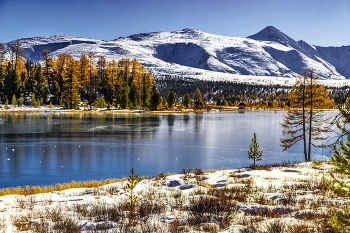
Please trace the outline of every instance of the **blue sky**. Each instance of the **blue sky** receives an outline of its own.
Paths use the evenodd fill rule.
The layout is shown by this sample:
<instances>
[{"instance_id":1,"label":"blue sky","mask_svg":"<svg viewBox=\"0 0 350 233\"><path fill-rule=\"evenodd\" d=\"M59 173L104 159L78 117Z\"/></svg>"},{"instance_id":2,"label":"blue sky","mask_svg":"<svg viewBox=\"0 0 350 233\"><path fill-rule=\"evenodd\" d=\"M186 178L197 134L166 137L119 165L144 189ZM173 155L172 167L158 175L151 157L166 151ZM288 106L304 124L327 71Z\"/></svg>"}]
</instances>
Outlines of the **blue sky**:
<instances>
[{"instance_id":1,"label":"blue sky","mask_svg":"<svg viewBox=\"0 0 350 233\"><path fill-rule=\"evenodd\" d=\"M270 25L274 26L296 40L304 40L312 44L323 46L333 46L350 45L350 1L346 0L223 0L92 0L0 0L0 42L4 43L16 39L37 36L64 34L90 38L110 40L120 37L143 32L164 31L172 31L187 28L197 29L209 33L228 36L246 37L255 33Z\"/></svg>"}]
</instances>

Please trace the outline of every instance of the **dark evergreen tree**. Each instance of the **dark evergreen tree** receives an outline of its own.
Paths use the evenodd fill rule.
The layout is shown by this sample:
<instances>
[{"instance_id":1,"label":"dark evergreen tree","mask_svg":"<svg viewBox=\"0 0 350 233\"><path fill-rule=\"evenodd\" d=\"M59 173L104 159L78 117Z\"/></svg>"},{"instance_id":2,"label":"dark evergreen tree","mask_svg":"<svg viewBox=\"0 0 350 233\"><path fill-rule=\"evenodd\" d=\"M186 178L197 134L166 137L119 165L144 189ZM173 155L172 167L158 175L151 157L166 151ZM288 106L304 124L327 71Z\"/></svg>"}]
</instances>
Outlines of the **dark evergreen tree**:
<instances>
[{"instance_id":1,"label":"dark evergreen tree","mask_svg":"<svg viewBox=\"0 0 350 233\"><path fill-rule=\"evenodd\" d=\"M347 128L350 123L350 118L349 109L340 107L339 108L341 120L336 122L337 128L339 129L343 136L346 136L346 142L341 141L337 144L333 145L334 154L331 158L331 162L335 167L335 172L330 174L331 176L331 182L324 178L324 181L328 188L332 191L337 195L346 198L348 203L350 200L350 183L348 182L350 179L350 132L348 128ZM340 232L350 232L350 211L347 204L342 210L337 212L330 221L331 226L336 229Z\"/></svg>"},{"instance_id":2,"label":"dark evergreen tree","mask_svg":"<svg viewBox=\"0 0 350 233\"><path fill-rule=\"evenodd\" d=\"M174 91L172 90L171 89L168 93L167 99L168 107L168 108L172 108L173 106L176 102L176 95Z\"/></svg>"},{"instance_id":3,"label":"dark evergreen tree","mask_svg":"<svg viewBox=\"0 0 350 233\"><path fill-rule=\"evenodd\" d=\"M256 134L254 131L253 139L252 137L250 148L248 152L248 157L249 159L253 159L253 165L255 168L256 164L256 161L260 161L262 156L262 151L259 151L259 146L256 138Z\"/></svg>"},{"instance_id":4,"label":"dark evergreen tree","mask_svg":"<svg viewBox=\"0 0 350 233\"><path fill-rule=\"evenodd\" d=\"M183 98L182 103L186 109L188 109L191 102L191 98L189 94L185 94Z\"/></svg>"},{"instance_id":5,"label":"dark evergreen tree","mask_svg":"<svg viewBox=\"0 0 350 233\"><path fill-rule=\"evenodd\" d=\"M162 98L159 92L156 88L157 87L153 86L151 96L150 104L150 108L153 110L157 110L159 105L161 104L162 100Z\"/></svg>"}]
</instances>

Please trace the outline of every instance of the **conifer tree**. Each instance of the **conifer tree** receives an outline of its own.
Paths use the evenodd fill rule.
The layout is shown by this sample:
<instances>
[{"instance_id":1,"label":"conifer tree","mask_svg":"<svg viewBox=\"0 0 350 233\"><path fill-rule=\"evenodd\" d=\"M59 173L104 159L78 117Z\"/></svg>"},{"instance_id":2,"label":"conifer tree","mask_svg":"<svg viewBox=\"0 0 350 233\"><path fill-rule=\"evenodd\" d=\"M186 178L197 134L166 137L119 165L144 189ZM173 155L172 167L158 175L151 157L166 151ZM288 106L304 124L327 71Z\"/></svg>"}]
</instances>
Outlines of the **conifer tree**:
<instances>
[{"instance_id":1,"label":"conifer tree","mask_svg":"<svg viewBox=\"0 0 350 233\"><path fill-rule=\"evenodd\" d=\"M337 144L333 145L334 154L331 157L331 162L335 167L336 172L341 174L342 178L340 178L333 173L330 174L331 178L331 182L325 179L323 180L328 188L333 191L336 195L341 196L346 198L348 203L350 200L350 183L348 182L350 179L350 133L346 126L350 123L350 117L349 110L339 107L340 115L342 120L336 122L337 128L341 131L342 135L346 135L346 142L341 141ZM336 213L330 221L331 226L341 232L350 232L350 212L348 208L344 208L341 212Z\"/></svg>"},{"instance_id":2,"label":"conifer tree","mask_svg":"<svg viewBox=\"0 0 350 233\"><path fill-rule=\"evenodd\" d=\"M182 103L185 107L187 109L188 109L191 101L190 95L189 94L185 94L183 98Z\"/></svg>"},{"instance_id":3,"label":"conifer tree","mask_svg":"<svg viewBox=\"0 0 350 233\"><path fill-rule=\"evenodd\" d=\"M203 108L204 107L204 103L201 92L200 91L197 87L193 96L194 105L195 109L198 109L199 110Z\"/></svg>"},{"instance_id":4,"label":"conifer tree","mask_svg":"<svg viewBox=\"0 0 350 233\"><path fill-rule=\"evenodd\" d=\"M176 101L176 95L174 91L173 90L169 90L167 98L168 108L172 108Z\"/></svg>"},{"instance_id":5,"label":"conifer tree","mask_svg":"<svg viewBox=\"0 0 350 233\"><path fill-rule=\"evenodd\" d=\"M24 49L20 40L16 40L11 43L11 51L12 63L13 67L16 72L19 70L17 69L20 61L22 61L23 62L22 58L24 50Z\"/></svg>"},{"instance_id":6,"label":"conifer tree","mask_svg":"<svg viewBox=\"0 0 350 233\"><path fill-rule=\"evenodd\" d=\"M92 52L88 52L89 64L89 92L88 90L89 101L96 99L96 84L95 67L95 54Z\"/></svg>"},{"instance_id":7,"label":"conifer tree","mask_svg":"<svg viewBox=\"0 0 350 233\"><path fill-rule=\"evenodd\" d=\"M149 69L149 71L143 74L142 77L142 90L141 97L142 105L143 107L147 107L149 105L151 94L152 89L154 85L154 80L152 74L152 73Z\"/></svg>"},{"instance_id":8,"label":"conifer tree","mask_svg":"<svg viewBox=\"0 0 350 233\"><path fill-rule=\"evenodd\" d=\"M157 110L159 105L161 104L162 100L162 98L159 92L156 88L157 87L153 86L152 91L150 103L150 108L153 110Z\"/></svg>"},{"instance_id":9,"label":"conifer tree","mask_svg":"<svg viewBox=\"0 0 350 233\"><path fill-rule=\"evenodd\" d=\"M78 79L80 83L81 88L80 91L80 95L84 98L88 98L87 94L88 90L89 82L89 61L88 56L84 53L80 56L79 60L79 64Z\"/></svg>"},{"instance_id":10,"label":"conifer tree","mask_svg":"<svg viewBox=\"0 0 350 233\"><path fill-rule=\"evenodd\" d=\"M256 138L256 134L254 131L253 139L252 137L250 148L248 152L248 157L249 159L253 159L253 165L255 168L256 164L256 161L260 161L262 156L262 151L259 151L259 146Z\"/></svg>"},{"instance_id":11,"label":"conifer tree","mask_svg":"<svg viewBox=\"0 0 350 233\"><path fill-rule=\"evenodd\" d=\"M11 103L13 106L17 104L17 99L15 93L12 97L12 99Z\"/></svg>"},{"instance_id":12,"label":"conifer tree","mask_svg":"<svg viewBox=\"0 0 350 233\"><path fill-rule=\"evenodd\" d=\"M76 68L78 64L70 54L68 57L67 55L67 63L64 72L62 73L63 79L63 86L62 99L64 103L67 108L75 109L79 108L79 104L80 100L79 93L80 84L78 80L76 72L77 70Z\"/></svg>"},{"instance_id":13,"label":"conifer tree","mask_svg":"<svg viewBox=\"0 0 350 233\"><path fill-rule=\"evenodd\" d=\"M0 83L2 84L4 79L5 73L5 69L4 65L5 61L5 47L4 45L0 43Z\"/></svg>"},{"instance_id":14,"label":"conifer tree","mask_svg":"<svg viewBox=\"0 0 350 233\"><path fill-rule=\"evenodd\" d=\"M9 62L7 65L6 69L6 73L4 79L4 92L8 99L11 99L14 94L16 97L16 98L20 96L22 90L21 89L21 82L20 78L17 74L15 70L13 68L12 64Z\"/></svg>"},{"instance_id":15,"label":"conifer tree","mask_svg":"<svg viewBox=\"0 0 350 233\"><path fill-rule=\"evenodd\" d=\"M100 92L104 92L104 88L105 89L108 82L107 81L107 61L105 57L104 56L100 56L97 62L97 77L96 84L93 84L97 86L95 87L98 88Z\"/></svg>"},{"instance_id":16,"label":"conifer tree","mask_svg":"<svg viewBox=\"0 0 350 233\"><path fill-rule=\"evenodd\" d=\"M50 56L50 51L48 50L43 50L42 53L42 59L44 63L44 75L46 79L46 82L48 86L48 92L51 93L51 87L53 76L53 61L51 57Z\"/></svg>"},{"instance_id":17,"label":"conifer tree","mask_svg":"<svg viewBox=\"0 0 350 233\"><path fill-rule=\"evenodd\" d=\"M327 137L326 133L330 130L327 123L330 118L325 118L325 114L321 111L325 108L328 108L334 104L334 102L330 97L329 93L323 86L318 84L316 80L317 77L312 69L308 71L305 71L303 76L298 76L295 85L293 85L291 90L288 94L288 98L290 102L290 107L287 112L287 114L284 118L281 124L283 131L282 131L284 138L280 139L283 150L284 151L288 149L300 141L303 142L304 154L305 161L311 161L311 146L317 146L313 141L321 141L326 139Z\"/></svg>"},{"instance_id":18,"label":"conifer tree","mask_svg":"<svg viewBox=\"0 0 350 233\"><path fill-rule=\"evenodd\" d=\"M129 202L131 212L135 211L134 210L135 205L140 199L140 197L135 194L134 191L134 190L136 186L140 181L139 177L134 172L134 168L131 169L131 174L128 179L124 187L124 190L129 193L126 194L129 200L128 204Z\"/></svg>"}]
</instances>

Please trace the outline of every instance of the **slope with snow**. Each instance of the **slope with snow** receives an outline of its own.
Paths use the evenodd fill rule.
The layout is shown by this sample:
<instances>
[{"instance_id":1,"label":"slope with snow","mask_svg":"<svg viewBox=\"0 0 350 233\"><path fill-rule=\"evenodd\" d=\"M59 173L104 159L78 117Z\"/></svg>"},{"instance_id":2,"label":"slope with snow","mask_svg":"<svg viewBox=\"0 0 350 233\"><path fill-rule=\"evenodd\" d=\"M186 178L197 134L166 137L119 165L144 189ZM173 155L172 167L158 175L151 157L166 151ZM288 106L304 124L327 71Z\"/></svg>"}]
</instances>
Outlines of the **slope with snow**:
<instances>
[{"instance_id":1,"label":"slope with snow","mask_svg":"<svg viewBox=\"0 0 350 233\"><path fill-rule=\"evenodd\" d=\"M247 75L253 76L283 77L288 78L295 77L305 69L315 69L321 79L341 80L350 77L350 58L347 47L324 47L314 46L302 41L295 41L274 27L270 26L255 34L246 38L219 36L192 29L186 29L170 32L154 32L137 34L109 41L81 38L65 35L20 39L25 49L24 57L35 62L41 61L41 52L45 49L50 50L53 57L59 53L71 53L75 58L79 58L82 53L94 52L97 58L104 55L108 60L114 59L118 60L125 57L138 59L142 65L152 69L158 75L174 75L189 76L197 78L209 77L213 79L240 79ZM9 52L11 42L4 44Z\"/></svg>"}]
</instances>

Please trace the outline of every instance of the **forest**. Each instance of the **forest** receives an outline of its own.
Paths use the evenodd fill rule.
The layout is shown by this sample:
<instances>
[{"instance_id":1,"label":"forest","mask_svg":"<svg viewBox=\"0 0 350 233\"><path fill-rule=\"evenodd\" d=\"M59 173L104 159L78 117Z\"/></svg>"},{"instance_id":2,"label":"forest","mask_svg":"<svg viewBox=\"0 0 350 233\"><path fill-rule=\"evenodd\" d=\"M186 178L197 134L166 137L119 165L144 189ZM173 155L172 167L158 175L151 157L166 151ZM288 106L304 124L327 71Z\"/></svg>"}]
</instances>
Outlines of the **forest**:
<instances>
[{"instance_id":1,"label":"forest","mask_svg":"<svg viewBox=\"0 0 350 233\"><path fill-rule=\"evenodd\" d=\"M183 100L189 101L186 107L198 106L194 101L198 96L202 98L205 106L238 106L242 101L247 107L262 108L284 108L290 105L288 98L288 93L292 87L277 85L256 85L223 81L208 81L176 76L157 76L153 74L151 69L144 68L136 59L123 58L117 61L115 60L107 61L105 57L98 57L92 52L82 55L76 60L71 54L60 53L56 56L51 56L50 51L46 50L42 51L42 63L34 63L23 58L24 51L21 42L17 40L12 43L9 57L5 57L5 48L0 43L0 98L3 103L8 104L40 106L42 104L59 105L71 109L78 109L82 104L86 106L105 107L113 106L123 109L148 108L152 110L165 109L175 106L183 105ZM330 91L330 96L336 104L345 103L349 90L348 85L340 88L330 87L326 88Z\"/></svg>"},{"instance_id":2,"label":"forest","mask_svg":"<svg viewBox=\"0 0 350 233\"><path fill-rule=\"evenodd\" d=\"M41 64L32 62L23 58L23 52L24 50L19 41L12 43L10 59L6 59L3 51L0 61L0 97L2 101L20 105L27 102L38 104L49 103L56 105L63 105L67 108L77 109L81 101L91 104L97 102L101 105L115 105L124 108L149 107L151 98L152 91L157 92L154 88L154 78L151 70L145 68L135 59L132 60L125 58L118 61L114 60L108 61L102 56L97 59L94 53L82 54L78 60L75 60L72 55L64 53L60 53L55 57L50 56L50 51L44 50L42 53L43 60Z\"/></svg>"},{"instance_id":3,"label":"forest","mask_svg":"<svg viewBox=\"0 0 350 233\"><path fill-rule=\"evenodd\" d=\"M272 108L283 108L291 106L288 98L288 94L292 88L291 86L273 85L255 85L243 83L238 83L226 81L205 81L197 79L175 76L155 76L156 86L162 96L166 96L169 90L173 90L177 96L183 96L187 93L194 93L196 88L198 88L202 94L203 98L206 103L211 103L217 106L238 106L239 103L243 102L248 107L263 109ZM344 104L349 96L350 86L344 86L342 87L325 87L329 92L330 98L334 100L335 105L329 107L334 107L338 104Z\"/></svg>"}]
</instances>

